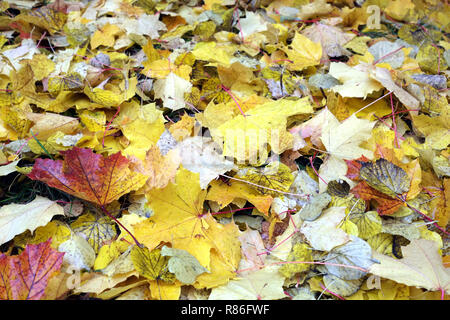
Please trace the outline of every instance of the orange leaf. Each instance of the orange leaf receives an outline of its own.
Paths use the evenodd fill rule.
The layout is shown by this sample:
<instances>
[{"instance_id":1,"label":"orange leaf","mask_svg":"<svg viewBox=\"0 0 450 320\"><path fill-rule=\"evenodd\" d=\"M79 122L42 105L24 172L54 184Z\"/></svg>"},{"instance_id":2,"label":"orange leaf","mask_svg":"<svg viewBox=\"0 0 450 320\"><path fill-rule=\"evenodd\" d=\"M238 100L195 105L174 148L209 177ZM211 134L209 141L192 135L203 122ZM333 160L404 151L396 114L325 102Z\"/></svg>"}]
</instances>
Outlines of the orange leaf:
<instances>
[{"instance_id":1,"label":"orange leaf","mask_svg":"<svg viewBox=\"0 0 450 320\"><path fill-rule=\"evenodd\" d=\"M351 191L353 193L358 197L366 201L370 200L374 200L378 203L377 212L381 215L388 215L392 214L398 210L404 203L403 201L396 199L390 197L378 191L371 187L364 181L362 181L355 186Z\"/></svg>"},{"instance_id":2,"label":"orange leaf","mask_svg":"<svg viewBox=\"0 0 450 320\"><path fill-rule=\"evenodd\" d=\"M19 256L12 256L0 255L0 300L39 300L44 294L50 277L61 268L64 254L57 251L51 248L51 238L45 242L36 245L30 244L25 249Z\"/></svg>"},{"instance_id":3,"label":"orange leaf","mask_svg":"<svg viewBox=\"0 0 450 320\"><path fill-rule=\"evenodd\" d=\"M32 179L45 182L50 186L56 188L80 198L97 204L103 207L107 204L118 199L123 195L131 191L139 189L147 181L147 176L137 172L132 172L129 168L130 161L119 153L114 154L107 157L94 153L91 149L76 148L60 153L65 156L64 160L36 159L32 172L27 176Z\"/></svg>"},{"instance_id":4,"label":"orange leaf","mask_svg":"<svg viewBox=\"0 0 450 320\"><path fill-rule=\"evenodd\" d=\"M359 172L362 166L362 162L367 162L371 160L369 159L363 155L357 159L351 160L344 160L347 164L348 169L347 172L346 176L350 179L358 179L359 177Z\"/></svg>"},{"instance_id":5,"label":"orange leaf","mask_svg":"<svg viewBox=\"0 0 450 320\"><path fill-rule=\"evenodd\" d=\"M145 161L141 163L136 157L131 157L131 161L133 162L131 169L136 172L140 172L148 176L145 186L145 191L148 191L154 188L162 188L166 187L168 183L174 180L176 173L181 161L181 159L177 153L171 150L164 156L162 155L158 146L153 146L147 151Z\"/></svg>"}]
</instances>

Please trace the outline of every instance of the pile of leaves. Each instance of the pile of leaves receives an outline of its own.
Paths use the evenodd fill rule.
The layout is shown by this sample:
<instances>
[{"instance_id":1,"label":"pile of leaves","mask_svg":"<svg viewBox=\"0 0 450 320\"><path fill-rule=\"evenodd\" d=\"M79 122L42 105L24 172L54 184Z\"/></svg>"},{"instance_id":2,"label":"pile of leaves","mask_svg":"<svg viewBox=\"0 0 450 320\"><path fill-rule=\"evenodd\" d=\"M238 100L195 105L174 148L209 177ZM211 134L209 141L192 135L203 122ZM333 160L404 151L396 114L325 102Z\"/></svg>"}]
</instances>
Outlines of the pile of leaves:
<instances>
[{"instance_id":1,"label":"pile of leaves","mask_svg":"<svg viewBox=\"0 0 450 320\"><path fill-rule=\"evenodd\" d=\"M448 299L450 288L448 225L450 214L450 116L447 85L450 42L449 7L439 0L315 0L238 1L234 0L154 0L34 1L1 1L0 13L0 299L362 299Z\"/></svg>"}]
</instances>

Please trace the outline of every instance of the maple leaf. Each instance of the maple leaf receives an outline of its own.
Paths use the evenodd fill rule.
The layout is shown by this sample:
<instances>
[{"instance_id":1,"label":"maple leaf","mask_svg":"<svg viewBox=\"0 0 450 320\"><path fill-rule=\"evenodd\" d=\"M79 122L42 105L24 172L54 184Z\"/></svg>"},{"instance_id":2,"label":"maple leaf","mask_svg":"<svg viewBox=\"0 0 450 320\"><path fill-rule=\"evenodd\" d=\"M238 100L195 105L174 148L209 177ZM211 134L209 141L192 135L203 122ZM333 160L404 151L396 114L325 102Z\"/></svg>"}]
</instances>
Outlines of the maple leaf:
<instances>
[{"instance_id":1,"label":"maple leaf","mask_svg":"<svg viewBox=\"0 0 450 320\"><path fill-rule=\"evenodd\" d=\"M0 245L12 239L17 235L27 230L33 231L40 226L44 226L56 215L63 215L64 211L63 208L53 201L43 197L38 196L33 201L27 204L12 204L1 207L0 212Z\"/></svg>"},{"instance_id":2,"label":"maple leaf","mask_svg":"<svg viewBox=\"0 0 450 320\"><path fill-rule=\"evenodd\" d=\"M450 62L450 45L446 37L448 8L439 1L396 0L375 2L391 19L381 19L379 27L369 29L370 5L355 6L354 0L328 1L212 0L194 1L103 0L74 3L58 0L38 6L22 1L0 1L2 33L0 37L0 187L6 191L0 210L0 253L0 298L26 299L27 277L18 278L17 261L33 247L51 239L50 247L64 253L63 263L85 271L73 290L73 276L66 272L50 277L42 299L64 299L70 292L100 299L287 299L314 299L325 294L331 299L447 299L448 273L439 261L450 213L449 115L445 90ZM63 210L53 201L52 187L68 194L63 218L53 218ZM20 178L21 174L48 184L31 203L28 194L42 184ZM377 258L379 262L369 280L364 277ZM430 25L422 26L419 17L429 17ZM34 167L18 167L32 159ZM401 259L389 261L381 253ZM432 240L433 244L417 244L424 239ZM17 247L22 255L9 256ZM373 279L383 287L373 288ZM116 219L108 210L120 213Z\"/></svg>"},{"instance_id":3,"label":"maple leaf","mask_svg":"<svg viewBox=\"0 0 450 320\"><path fill-rule=\"evenodd\" d=\"M3 254L0 255L0 300L39 300L44 294L49 280L55 272L59 271L62 264L64 253L61 253L51 248L51 240L35 245L29 244L19 256L7 256Z\"/></svg>"},{"instance_id":4,"label":"maple leaf","mask_svg":"<svg viewBox=\"0 0 450 320\"><path fill-rule=\"evenodd\" d=\"M229 185L218 180L210 183L206 200L210 200L215 201L220 205L220 208L223 208L231 203L234 199L238 198L245 199L252 203L257 209L263 213L268 214L270 208L273 200L272 196L268 195L262 195L249 185L245 183L237 181L234 181Z\"/></svg>"},{"instance_id":5,"label":"maple leaf","mask_svg":"<svg viewBox=\"0 0 450 320\"><path fill-rule=\"evenodd\" d=\"M202 283L202 279L207 278L221 277L223 273L227 275L222 281L226 281L229 277L233 277L233 272L238 265L240 252L236 224L221 225L209 214L203 212L203 205L206 195L206 190L202 190L199 183L199 174L191 172L181 167L177 173L174 183L169 183L164 189L153 189L146 194L154 214L148 219L133 226L134 232L146 247L152 250L162 242L171 243L172 248L185 250L195 257L204 268L208 269L211 273L199 276L196 281L197 284ZM217 271L213 270L212 263L218 263L223 266Z\"/></svg>"},{"instance_id":6,"label":"maple leaf","mask_svg":"<svg viewBox=\"0 0 450 320\"><path fill-rule=\"evenodd\" d=\"M114 222L107 217L99 215L95 215L90 213L88 213L79 217L70 225L73 231L77 233L83 234L86 239L95 251L97 253L104 243L112 239L116 236L116 231L114 226Z\"/></svg>"},{"instance_id":7,"label":"maple leaf","mask_svg":"<svg viewBox=\"0 0 450 320\"><path fill-rule=\"evenodd\" d=\"M101 45L109 47L113 46L115 41L115 37L119 32L120 34L120 28L115 25L107 24L95 32L92 37L91 42L91 48L94 49Z\"/></svg>"},{"instance_id":8,"label":"maple leaf","mask_svg":"<svg viewBox=\"0 0 450 320\"><path fill-rule=\"evenodd\" d=\"M248 181L252 183L252 185L257 185L257 190L262 194L268 194L274 196L280 195L280 192L287 192L294 180L294 178L289 167L279 162L272 162L264 167L260 169L251 168L245 168L241 169L238 173L238 177L244 181ZM279 192L273 190L275 190L281 191Z\"/></svg>"},{"instance_id":9,"label":"maple leaf","mask_svg":"<svg viewBox=\"0 0 450 320\"><path fill-rule=\"evenodd\" d=\"M119 153L106 157L95 153L90 149L75 148L60 153L64 156L64 160L36 159L33 169L28 175L29 178L47 183L48 185L80 198L94 203L102 207L118 199L123 195L133 190L139 189L145 182L147 177L141 173L133 172L129 169L129 160Z\"/></svg>"},{"instance_id":10,"label":"maple leaf","mask_svg":"<svg viewBox=\"0 0 450 320\"><path fill-rule=\"evenodd\" d=\"M133 190L137 190L145 184L148 177L140 173L131 171L129 167L130 161L119 153L106 157L95 153L90 149L75 148L60 153L65 156L64 160L37 159L31 172L27 176L32 179L44 182L50 186L99 205L103 212L120 224L106 209L105 206L113 201L118 199L125 194Z\"/></svg>"},{"instance_id":11,"label":"maple leaf","mask_svg":"<svg viewBox=\"0 0 450 320\"><path fill-rule=\"evenodd\" d=\"M69 239L58 246L58 251L65 253L64 258L64 263L69 265L78 270L90 270L94 264L96 254L94 250L90 244L83 236L84 235L76 234Z\"/></svg>"},{"instance_id":12,"label":"maple leaf","mask_svg":"<svg viewBox=\"0 0 450 320\"><path fill-rule=\"evenodd\" d=\"M283 278L278 271L279 267L275 267L271 266L248 274L235 280L232 280L225 285L220 287L214 288L209 296L209 300L267 300L280 299L286 296L282 288Z\"/></svg>"},{"instance_id":13,"label":"maple leaf","mask_svg":"<svg viewBox=\"0 0 450 320\"><path fill-rule=\"evenodd\" d=\"M322 58L343 56L349 53L342 47L342 46L348 42L355 37L355 34L349 33L345 33L340 29L336 27L325 24L320 23L316 23L306 29L301 33L314 42L318 42L322 45L323 51Z\"/></svg>"},{"instance_id":14,"label":"maple leaf","mask_svg":"<svg viewBox=\"0 0 450 320\"><path fill-rule=\"evenodd\" d=\"M333 91L339 93L343 97L355 97L366 98L368 94L369 94L382 88L379 82L371 78L369 74L370 65L364 64L360 64L353 67L349 66L344 63L339 63L331 62L330 67L329 74L343 83L342 85L337 85L331 88Z\"/></svg>"},{"instance_id":15,"label":"maple leaf","mask_svg":"<svg viewBox=\"0 0 450 320\"><path fill-rule=\"evenodd\" d=\"M376 122L357 118L355 114L354 114L342 122L337 121L328 121L322 128L321 140L327 151L331 153L334 156L346 160L352 160L364 155L369 158L373 158L373 153L369 150L360 147L359 145L370 137L371 131Z\"/></svg>"},{"instance_id":16,"label":"maple leaf","mask_svg":"<svg viewBox=\"0 0 450 320\"><path fill-rule=\"evenodd\" d=\"M329 251L335 247L344 244L350 240L349 236L341 229L337 227L345 217L345 207L331 207L323 212L322 216L314 221L305 221L302 225L300 230L305 236L313 248L317 250Z\"/></svg>"},{"instance_id":17,"label":"maple leaf","mask_svg":"<svg viewBox=\"0 0 450 320\"><path fill-rule=\"evenodd\" d=\"M423 239L414 240L408 245L402 248L403 258L399 260L374 252L372 256L380 262L372 265L369 269L370 272L381 277L411 286L415 286L431 290L440 290L443 292L450 293L450 269L445 267L442 262L442 259L438 251L437 244L433 241Z\"/></svg>"},{"instance_id":18,"label":"maple leaf","mask_svg":"<svg viewBox=\"0 0 450 320\"><path fill-rule=\"evenodd\" d=\"M196 136L194 137L188 137L178 144L177 149L179 153L183 167L190 171L200 173L200 185L202 189L205 189L212 180L216 179L219 175L231 170L234 168L234 163L226 159L220 154L217 151L217 145L210 139Z\"/></svg>"},{"instance_id":19,"label":"maple leaf","mask_svg":"<svg viewBox=\"0 0 450 320\"><path fill-rule=\"evenodd\" d=\"M217 136L213 136L214 140L220 137L224 139L224 146L223 155L234 157L239 161L250 159L254 160L258 156L260 156L260 161L264 161L267 156L265 152L265 146L270 145L272 149L275 153L280 154L292 146L293 138L291 134L286 131L287 118L294 115L312 113L312 107L306 97L298 100L292 100L282 99L275 101L268 102L250 109L245 115L239 115L227 121L218 127L216 132Z\"/></svg>"},{"instance_id":20,"label":"maple leaf","mask_svg":"<svg viewBox=\"0 0 450 320\"><path fill-rule=\"evenodd\" d=\"M155 98L161 98L164 103L164 107L169 108L173 110L177 110L185 107L184 94L191 92L192 84L188 81L180 77L171 71L168 76L164 79L159 79L155 82L154 86Z\"/></svg>"},{"instance_id":21,"label":"maple leaf","mask_svg":"<svg viewBox=\"0 0 450 320\"><path fill-rule=\"evenodd\" d=\"M288 69L294 71L299 71L311 66L318 65L322 56L322 47L320 43L313 42L302 34L296 33L292 42L289 46L285 47L282 49L286 54L291 62L288 66Z\"/></svg>"},{"instance_id":22,"label":"maple leaf","mask_svg":"<svg viewBox=\"0 0 450 320\"><path fill-rule=\"evenodd\" d=\"M133 171L140 172L148 176L145 186L145 190L148 191L154 188L164 188L174 178L181 161L179 154L175 151L170 150L165 156L161 155L160 149L156 145L147 150L145 161L143 162L132 159L133 165Z\"/></svg>"},{"instance_id":23,"label":"maple leaf","mask_svg":"<svg viewBox=\"0 0 450 320\"><path fill-rule=\"evenodd\" d=\"M192 284L195 280L198 275L209 271L199 264L198 260L186 251L178 249L174 249L164 246L161 251L161 256L169 256L168 267L169 271L175 274L176 278L184 284Z\"/></svg>"},{"instance_id":24,"label":"maple leaf","mask_svg":"<svg viewBox=\"0 0 450 320\"><path fill-rule=\"evenodd\" d=\"M131 251L130 256L133 263L137 271L142 275L147 278L151 280L162 280L170 283L175 280L175 275L168 270L168 263L170 259L162 255L160 249L154 249L151 251L147 248L141 248L134 246Z\"/></svg>"}]
</instances>

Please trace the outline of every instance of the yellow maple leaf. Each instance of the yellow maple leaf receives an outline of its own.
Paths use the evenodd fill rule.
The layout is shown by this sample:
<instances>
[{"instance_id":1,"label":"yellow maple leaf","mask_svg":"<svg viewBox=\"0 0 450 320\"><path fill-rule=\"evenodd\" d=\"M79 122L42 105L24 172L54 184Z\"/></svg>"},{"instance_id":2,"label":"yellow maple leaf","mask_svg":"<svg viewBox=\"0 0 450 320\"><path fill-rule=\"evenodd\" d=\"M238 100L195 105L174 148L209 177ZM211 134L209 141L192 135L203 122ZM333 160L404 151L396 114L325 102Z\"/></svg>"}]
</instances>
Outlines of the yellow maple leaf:
<instances>
[{"instance_id":1,"label":"yellow maple leaf","mask_svg":"<svg viewBox=\"0 0 450 320\"><path fill-rule=\"evenodd\" d=\"M105 112L100 110L84 110L79 114L81 122L85 125L88 130L92 132L105 131L106 116Z\"/></svg>"},{"instance_id":2,"label":"yellow maple leaf","mask_svg":"<svg viewBox=\"0 0 450 320\"><path fill-rule=\"evenodd\" d=\"M300 71L308 67L318 65L322 56L322 48L321 44L312 41L302 34L296 33L292 42L289 46L283 47L282 50L287 54L288 58L293 63L288 64L288 69L292 71Z\"/></svg>"},{"instance_id":3,"label":"yellow maple leaf","mask_svg":"<svg viewBox=\"0 0 450 320\"><path fill-rule=\"evenodd\" d=\"M34 75L35 80L41 80L48 76L48 75L54 71L55 67L55 63L46 56L47 55L41 54L35 54L31 60L25 60L23 61L27 61L30 65Z\"/></svg>"},{"instance_id":4,"label":"yellow maple leaf","mask_svg":"<svg viewBox=\"0 0 450 320\"><path fill-rule=\"evenodd\" d=\"M119 116L114 120L114 124L119 126L124 136L128 139L129 143L123 151L125 154L134 156L144 161L147 152L153 145L155 145L164 130L164 119L162 115L162 111L159 111L154 103L141 106L135 101L122 104Z\"/></svg>"},{"instance_id":5,"label":"yellow maple leaf","mask_svg":"<svg viewBox=\"0 0 450 320\"><path fill-rule=\"evenodd\" d=\"M377 81L370 77L369 72L370 65L364 64L362 63L352 67L344 63L338 63L332 62L330 65L330 69L329 74L343 83L342 85L337 85L332 88L332 91L339 93L343 97L353 97L366 98L367 95L384 87Z\"/></svg>"},{"instance_id":6,"label":"yellow maple leaf","mask_svg":"<svg viewBox=\"0 0 450 320\"><path fill-rule=\"evenodd\" d=\"M190 81L190 73L192 72L192 68L187 65L178 65L171 62L167 59L159 59L161 60L150 61L152 62L147 61L143 62L144 69L142 73L150 77L158 79L163 79L167 77L171 72L175 73L176 75L186 80Z\"/></svg>"},{"instance_id":7,"label":"yellow maple leaf","mask_svg":"<svg viewBox=\"0 0 450 320\"><path fill-rule=\"evenodd\" d=\"M94 270L100 270L105 268L111 262L116 259L130 246L128 242L118 240L120 241L115 241L110 244L105 245L100 248L94 263Z\"/></svg>"},{"instance_id":8,"label":"yellow maple leaf","mask_svg":"<svg viewBox=\"0 0 450 320\"><path fill-rule=\"evenodd\" d=\"M195 122L195 119L186 114L185 114L180 118L182 119L178 121L174 124L173 124L169 127L169 131L172 135L177 141L181 141L192 134Z\"/></svg>"},{"instance_id":9,"label":"yellow maple leaf","mask_svg":"<svg viewBox=\"0 0 450 320\"><path fill-rule=\"evenodd\" d=\"M117 85L105 86L106 89L95 87L97 88L91 88L87 85L84 89L84 93L92 100L90 101L100 104L104 107L110 108L113 106L118 106L123 102L131 98L135 95L137 82L137 78L133 77L122 81Z\"/></svg>"},{"instance_id":10,"label":"yellow maple leaf","mask_svg":"<svg viewBox=\"0 0 450 320\"><path fill-rule=\"evenodd\" d=\"M91 38L91 48L94 49L102 45L104 46L111 47L114 45L115 41L115 36L117 36L121 31L121 29L116 25L110 24L106 24L101 28L94 33Z\"/></svg>"},{"instance_id":11,"label":"yellow maple leaf","mask_svg":"<svg viewBox=\"0 0 450 320\"><path fill-rule=\"evenodd\" d=\"M212 261L216 259L221 260L219 264L228 266L229 274L233 273L239 261L235 256L236 252L240 252L240 245L238 239L238 228L233 222L228 226L220 224L209 214L203 212L203 204L206 194L206 190L201 190L199 182L199 174L190 172L181 167L176 175L175 183L171 183L162 189L153 189L147 193L147 198L154 213L149 219L134 225L133 229L136 237L147 247L151 250L156 247L162 242L171 244L172 248L185 250L194 256L202 266L210 270L210 277L221 277L221 274L211 269ZM213 257L213 251L217 251L217 255ZM233 239L238 240L233 243Z\"/></svg>"},{"instance_id":12,"label":"yellow maple leaf","mask_svg":"<svg viewBox=\"0 0 450 320\"><path fill-rule=\"evenodd\" d=\"M254 163L257 161L264 162L267 158L267 151L266 146L269 144L273 152L280 154L292 146L293 138L291 134L286 131L287 119L289 116L312 113L313 109L307 98L296 100L282 99L262 104L251 109L243 115L239 115L227 121L216 129L214 139L223 139L224 145L223 155L233 157L240 161L250 160Z\"/></svg>"},{"instance_id":13,"label":"yellow maple leaf","mask_svg":"<svg viewBox=\"0 0 450 320\"><path fill-rule=\"evenodd\" d=\"M217 63L229 66L232 55L235 51L233 47L220 45L215 42L198 42L192 52L196 59L208 61L212 63Z\"/></svg>"},{"instance_id":14,"label":"yellow maple leaf","mask_svg":"<svg viewBox=\"0 0 450 320\"><path fill-rule=\"evenodd\" d=\"M273 196L277 196L283 192L287 192L294 180L294 178L289 167L280 162L274 161L264 167L256 169L252 167L244 168L238 173L238 177L246 181L253 183L253 185L257 185L256 189L262 194L269 194Z\"/></svg>"},{"instance_id":15,"label":"yellow maple leaf","mask_svg":"<svg viewBox=\"0 0 450 320\"><path fill-rule=\"evenodd\" d=\"M219 180L210 181L210 185L206 199L217 202L221 208L223 208L230 204L234 199L238 198L242 198L247 200L251 203L261 212L267 214L269 210L272 203L273 199L270 195L262 195L257 191L249 185L243 182L234 181L229 185Z\"/></svg>"},{"instance_id":16,"label":"yellow maple leaf","mask_svg":"<svg viewBox=\"0 0 450 320\"><path fill-rule=\"evenodd\" d=\"M158 146L154 145L146 153L145 159L142 163L139 161L135 162L135 166L133 169L146 175L148 178L144 187L144 191L149 191L154 188L163 188L174 179L179 165L180 165L181 159L175 150L171 150L164 156L162 155Z\"/></svg>"}]
</instances>

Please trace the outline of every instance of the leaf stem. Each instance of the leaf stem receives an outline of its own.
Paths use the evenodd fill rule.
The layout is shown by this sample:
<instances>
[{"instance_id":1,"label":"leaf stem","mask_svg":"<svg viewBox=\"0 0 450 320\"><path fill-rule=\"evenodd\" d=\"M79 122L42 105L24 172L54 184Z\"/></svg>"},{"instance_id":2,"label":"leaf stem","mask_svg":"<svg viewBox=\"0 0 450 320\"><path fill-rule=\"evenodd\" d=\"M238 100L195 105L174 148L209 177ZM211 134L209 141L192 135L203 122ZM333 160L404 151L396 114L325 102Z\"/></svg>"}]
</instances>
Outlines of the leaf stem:
<instances>
[{"instance_id":1,"label":"leaf stem","mask_svg":"<svg viewBox=\"0 0 450 320\"><path fill-rule=\"evenodd\" d=\"M50 153L48 151L41 143L37 138L31 129L30 128L30 132L32 136L38 144L49 157L52 160L54 160Z\"/></svg>"},{"instance_id":2,"label":"leaf stem","mask_svg":"<svg viewBox=\"0 0 450 320\"><path fill-rule=\"evenodd\" d=\"M107 216L113 220L129 234L132 238L138 247L142 248L144 247L134 236L124 225L113 216L112 216L106 208L102 205L100 208Z\"/></svg>"},{"instance_id":3,"label":"leaf stem","mask_svg":"<svg viewBox=\"0 0 450 320\"><path fill-rule=\"evenodd\" d=\"M339 299L342 300L346 300L346 299L337 294L330 290L325 287L324 285L320 284L320 285L324 291L329 293L335 296Z\"/></svg>"}]
</instances>

